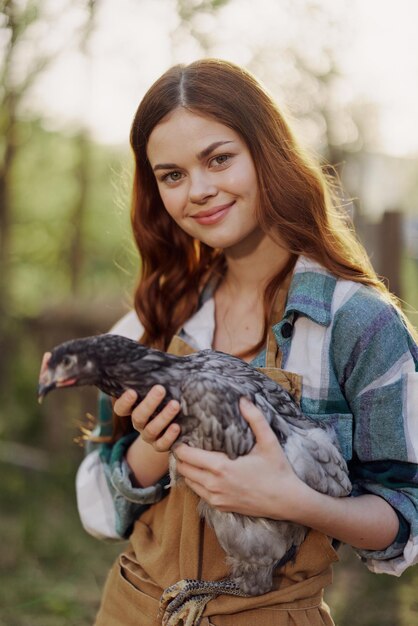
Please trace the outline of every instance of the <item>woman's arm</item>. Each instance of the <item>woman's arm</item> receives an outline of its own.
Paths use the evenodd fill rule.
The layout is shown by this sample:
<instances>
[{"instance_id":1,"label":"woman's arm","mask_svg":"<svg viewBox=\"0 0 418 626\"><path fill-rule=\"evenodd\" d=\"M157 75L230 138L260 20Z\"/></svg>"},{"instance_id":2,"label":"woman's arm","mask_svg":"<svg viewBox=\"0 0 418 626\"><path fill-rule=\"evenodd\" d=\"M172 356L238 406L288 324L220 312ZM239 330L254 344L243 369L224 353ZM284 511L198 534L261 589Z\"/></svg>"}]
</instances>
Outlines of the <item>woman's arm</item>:
<instances>
[{"instance_id":1,"label":"woman's arm","mask_svg":"<svg viewBox=\"0 0 418 626\"><path fill-rule=\"evenodd\" d=\"M85 458L78 471L76 485L78 508L82 524L88 533L98 538L120 540L129 536L134 522L148 506L159 501L167 492L163 489L167 484L168 452L162 453L157 451L161 445L167 451L174 440L178 436L177 425L173 425L155 444L155 448L144 440L150 438L155 427L154 420L150 420L150 429L145 428L141 438L132 433L120 439L115 444L102 444ZM134 415L134 426L142 429L142 419L145 423L154 412L165 393L160 396L157 389L156 395L152 390L149 397L144 400L145 404L133 409L137 396L135 392L127 392L114 405L125 415L130 415L132 408ZM100 431L96 434L106 436L110 434L112 415L112 405L110 397L99 394L99 421ZM155 418L159 430L164 428L177 412L178 408L170 406ZM130 464L126 461L129 456Z\"/></svg>"},{"instance_id":2,"label":"woman's arm","mask_svg":"<svg viewBox=\"0 0 418 626\"><path fill-rule=\"evenodd\" d=\"M81 521L87 532L101 539L125 539L129 536L134 522L150 505L159 501L168 493L164 487L169 483L166 477L168 452L164 455L159 452L157 442L155 450L134 434L129 434L113 444L91 444L87 447L92 449L79 468L76 485L78 507ZM135 339L143 334L143 328L134 311L129 311L109 332ZM97 431L94 435L109 437L112 433L112 405L110 397L99 393L99 418ZM128 395L128 399L122 400L122 415L129 415L134 401L130 400ZM178 433L173 438L167 437L167 451ZM129 457L132 468L127 464L126 457ZM129 409L126 414L123 410L127 405Z\"/></svg>"},{"instance_id":3,"label":"woman's arm","mask_svg":"<svg viewBox=\"0 0 418 626\"><path fill-rule=\"evenodd\" d=\"M275 435L262 414L253 404L241 400L241 413L249 423L256 438L256 444L248 455L231 460L224 454L199 450L182 445L176 449L177 469L185 478L187 483L197 494L219 510L292 521L318 530L332 537L361 549L383 550L395 540L399 526L398 518L392 507L380 497L369 494L356 497L333 498L315 491L300 480L293 471Z\"/></svg>"},{"instance_id":4,"label":"woman's arm","mask_svg":"<svg viewBox=\"0 0 418 626\"><path fill-rule=\"evenodd\" d=\"M81 522L86 531L97 538L109 540L119 540L128 538L135 521L149 506L161 500L167 492L164 488L169 482L163 471L163 477L151 485L144 487L138 486L125 459L128 450L138 437L137 433L130 433L112 444L106 443L88 443L89 452L78 469L76 484L77 503ZM94 434L99 438L111 435L112 415L112 405L111 398L101 393L99 395L98 427Z\"/></svg>"},{"instance_id":5,"label":"woman's arm","mask_svg":"<svg viewBox=\"0 0 418 626\"><path fill-rule=\"evenodd\" d=\"M129 447L126 454L126 460L130 468L137 486L146 487L154 484L168 472L168 451L180 432L180 425L170 423L180 410L179 402L171 400L160 413L150 420L167 393L162 385L155 385L137 407L133 408L137 398L136 392L132 390L127 391L117 399L114 405L114 411L121 416L131 416L133 426L141 434Z\"/></svg>"}]
</instances>

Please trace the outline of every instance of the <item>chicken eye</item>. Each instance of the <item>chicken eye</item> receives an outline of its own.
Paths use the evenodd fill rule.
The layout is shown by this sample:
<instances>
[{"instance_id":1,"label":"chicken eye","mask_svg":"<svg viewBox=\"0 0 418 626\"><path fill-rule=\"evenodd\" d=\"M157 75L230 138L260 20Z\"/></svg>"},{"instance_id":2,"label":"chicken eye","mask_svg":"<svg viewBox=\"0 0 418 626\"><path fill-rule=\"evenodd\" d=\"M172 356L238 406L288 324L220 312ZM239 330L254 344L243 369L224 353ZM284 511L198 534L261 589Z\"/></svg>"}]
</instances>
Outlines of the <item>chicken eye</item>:
<instances>
[{"instance_id":1,"label":"chicken eye","mask_svg":"<svg viewBox=\"0 0 418 626\"><path fill-rule=\"evenodd\" d=\"M63 358L62 363L64 367L68 367L72 365L74 358L68 355L65 355Z\"/></svg>"}]
</instances>

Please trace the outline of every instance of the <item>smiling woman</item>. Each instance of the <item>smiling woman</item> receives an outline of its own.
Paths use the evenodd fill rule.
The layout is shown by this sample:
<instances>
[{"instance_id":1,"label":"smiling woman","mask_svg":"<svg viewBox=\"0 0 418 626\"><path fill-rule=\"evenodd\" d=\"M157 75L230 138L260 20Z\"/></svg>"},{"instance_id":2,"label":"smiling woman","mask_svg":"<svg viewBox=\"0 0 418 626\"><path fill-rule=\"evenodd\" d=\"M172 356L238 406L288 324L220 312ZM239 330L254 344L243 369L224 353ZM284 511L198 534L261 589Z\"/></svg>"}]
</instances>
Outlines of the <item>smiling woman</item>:
<instances>
[{"instance_id":1,"label":"smiling woman","mask_svg":"<svg viewBox=\"0 0 418 626\"><path fill-rule=\"evenodd\" d=\"M260 229L256 216L257 194L257 175L250 152L243 140L235 131L212 119L194 113L180 107L160 122L150 135L147 151L150 163L156 175L159 192L167 212L186 233L212 247L239 249L239 245L246 245L246 237L258 237ZM174 157L178 157L175 165L171 163Z\"/></svg>"},{"instance_id":2,"label":"smiling woman","mask_svg":"<svg viewBox=\"0 0 418 626\"><path fill-rule=\"evenodd\" d=\"M413 436L418 392L418 351L412 330L393 297L377 277L333 197L332 187L319 166L306 158L279 109L256 79L240 67L215 59L208 59L170 69L152 86L140 104L132 126L131 143L135 158L132 207L133 234L142 258L140 280L135 293L135 308L112 331L180 356L210 348L238 356L283 385L300 404L302 413L318 423L334 430L342 453L349 464L353 495L336 497L320 492L300 479L262 412L252 402L240 402L240 412L253 431L255 443L248 453L233 460L222 452L176 445L177 468L184 481L167 489L169 451L181 433L175 417L188 409L182 399L165 402L166 390L158 384L139 400L132 388L119 396L112 410L103 400L98 440L101 449L88 455L78 474L78 503L83 524L91 534L107 538L130 537L130 544L110 573L96 626L157 626L159 598L163 625L210 623L216 626L247 626L262 622L264 626L328 626L333 623L323 599L323 588L331 582L331 564L338 559L332 539L352 545L372 571L398 574L418 560L417 442ZM284 520L310 529L300 547L295 541L275 569L272 590L256 585L264 554L255 549L246 555L259 595L245 595L230 576L230 564L211 527L199 519L207 507L233 517L243 528L227 538L235 550L244 550L248 531L263 534L262 518ZM192 387L204 422L213 423L208 393L197 383ZM214 371L224 386L226 403L232 383L225 372ZM306 460L306 447L301 443L294 461ZM220 419L224 429L231 427L226 410ZM256 520L249 531L240 514Z\"/></svg>"}]
</instances>

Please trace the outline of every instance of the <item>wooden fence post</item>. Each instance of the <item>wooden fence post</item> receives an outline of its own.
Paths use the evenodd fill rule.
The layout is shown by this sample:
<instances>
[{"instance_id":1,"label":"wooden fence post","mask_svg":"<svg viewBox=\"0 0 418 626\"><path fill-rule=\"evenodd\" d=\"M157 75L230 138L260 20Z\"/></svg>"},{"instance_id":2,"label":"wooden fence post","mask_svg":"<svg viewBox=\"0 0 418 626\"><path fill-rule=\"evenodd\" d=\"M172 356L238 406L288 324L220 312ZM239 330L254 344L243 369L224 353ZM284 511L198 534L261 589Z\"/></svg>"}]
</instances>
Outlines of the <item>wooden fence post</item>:
<instances>
[{"instance_id":1,"label":"wooden fence post","mask_svg":"<svg viewBox=\"0 0 418 626\"><path fill-rule=\"evenodd\" d=\"M383 215L379 228L379 266L377 269L378 273L387 279L389 288L397 297L402 298L401 275L402 235L402 222L403 216L400 211L386 211Z\"/></svg>"}]
</instances>

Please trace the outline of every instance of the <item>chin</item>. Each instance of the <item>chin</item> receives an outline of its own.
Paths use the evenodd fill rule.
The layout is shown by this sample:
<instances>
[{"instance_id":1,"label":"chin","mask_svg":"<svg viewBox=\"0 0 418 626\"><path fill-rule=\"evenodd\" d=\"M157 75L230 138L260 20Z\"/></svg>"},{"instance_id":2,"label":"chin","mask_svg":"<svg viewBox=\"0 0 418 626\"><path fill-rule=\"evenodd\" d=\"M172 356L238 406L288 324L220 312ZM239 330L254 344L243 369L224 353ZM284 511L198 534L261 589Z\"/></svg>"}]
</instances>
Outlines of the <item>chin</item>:
<instances>
[{"instance_id":1,"label":"chin","mask_svg":"<svg viewBox=\"0 0 418 626\"><path fill-rule=\"evenodd\" d=\"M246 252L247 254L256 249L260 242L260 234L257 228L257 231L252 230L248 232L238 233L240 234L235 233L233 237L231 234L225 234L223 235L220 233L210 238L209 237L205 238L204 243L214 248L219 248L226 251L241 250Z\"/></svg>"}]
</instances>

